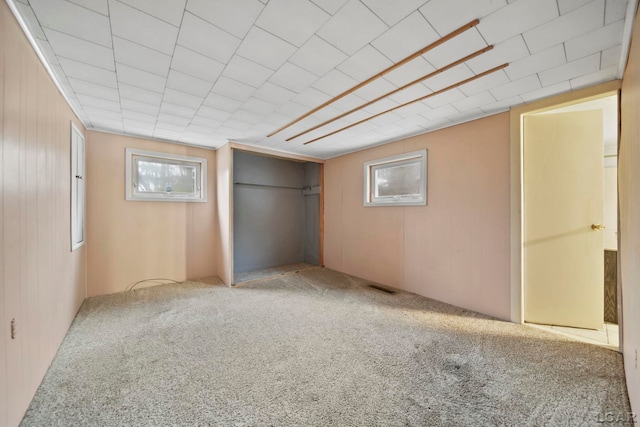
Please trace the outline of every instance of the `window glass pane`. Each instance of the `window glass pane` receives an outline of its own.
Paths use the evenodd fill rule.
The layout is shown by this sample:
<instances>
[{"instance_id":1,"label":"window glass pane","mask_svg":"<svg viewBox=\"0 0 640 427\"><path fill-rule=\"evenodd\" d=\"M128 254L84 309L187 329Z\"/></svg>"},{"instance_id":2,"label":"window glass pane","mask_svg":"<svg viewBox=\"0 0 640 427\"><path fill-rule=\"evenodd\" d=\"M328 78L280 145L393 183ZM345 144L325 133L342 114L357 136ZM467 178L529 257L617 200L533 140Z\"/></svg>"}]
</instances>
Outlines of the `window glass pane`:
<instances>
[{"instance_id":1,"label":"window glass pane","mask_svg":"<svg viewBox=\"0 0 640 427\"><path fill-rule=\"evenodd\" d=\"M190 164L181 164L177 162L167 161L163 161L163 159L137 158L136 163L137 182L136 191L140 193L158 193L181 194L194 194L198 192L198 186L197 182L198 172L198 166Z\"/></svg>"},{"instance_id":2,"label":"window glass pane","mask_svg":"<svg viewBox=\"0 0 640 427\"><path fill-rule=\"evenodd\" d=\"M419 161L409 163L403 162L402 164L381 166L374 169L374 191L375 197L413 196L420 196L421 183L420 179L421 173L421 165Z\"/></svg>"}]
</instances>

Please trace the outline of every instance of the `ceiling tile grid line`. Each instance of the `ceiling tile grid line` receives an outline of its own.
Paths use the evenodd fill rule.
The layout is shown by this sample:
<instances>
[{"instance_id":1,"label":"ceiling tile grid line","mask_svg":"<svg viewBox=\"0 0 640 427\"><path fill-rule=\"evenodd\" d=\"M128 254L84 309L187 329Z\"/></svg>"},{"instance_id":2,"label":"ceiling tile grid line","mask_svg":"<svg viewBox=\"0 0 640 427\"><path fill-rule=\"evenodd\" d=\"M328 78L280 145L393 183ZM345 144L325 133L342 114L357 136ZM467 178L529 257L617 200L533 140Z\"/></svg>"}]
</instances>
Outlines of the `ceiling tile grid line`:
<instances>
[{"instance_id":1,"label":"ceiling tile grid line","mask_svg":"<svg viewBox=\"0 0 640 427\"><path fill-rule=\"evenodd\" d=\"M383 0L243 0L177 0L169 2L142 2L135 0L105 0L101 3L76 0L6 0L63 94L86 127L215 148L229 140L324 157L375 145L416 132L424 132L507 110L512 106L617 78L628 51L632 19L638 0L404 0L396 3ZM473 19L481 20L476 28L399 68L376 83L365 86L324 111L318 111L287 133L266 137L268 133L324 102ZM350 124L349 117L356 121L407 102L507 62L508 68L360 125L308 146L290 136L335 117L341 118L325 126L332 131ZM494 49L438 75L430 81L402 90L359 111L342 116L353 108L373 100L480 48L492 44Z\"/></svg>"}]
</instances>

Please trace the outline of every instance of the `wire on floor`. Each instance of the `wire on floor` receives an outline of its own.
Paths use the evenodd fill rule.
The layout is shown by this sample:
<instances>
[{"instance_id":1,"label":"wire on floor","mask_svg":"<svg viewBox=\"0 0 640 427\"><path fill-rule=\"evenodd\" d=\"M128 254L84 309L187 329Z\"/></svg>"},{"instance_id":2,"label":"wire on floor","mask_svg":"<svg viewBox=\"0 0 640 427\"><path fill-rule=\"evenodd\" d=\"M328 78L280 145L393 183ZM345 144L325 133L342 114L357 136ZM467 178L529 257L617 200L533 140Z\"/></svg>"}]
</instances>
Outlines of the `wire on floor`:
<instances>
[{"instance_id":1,"label":"wire on floor","mask_svg":"<svg viewBox=\"0 0 640 427\"><path fill-rule=\"evenodd\" d=\"M127 286L126 291L132 291L134 287L138 285L139 284L147 282L153 282L161 284L171 283L175 283L177 284L182 283L172 279L162 278L152 278L150 279L144 279L133 283Z\"/></svg>"}]
</instances>

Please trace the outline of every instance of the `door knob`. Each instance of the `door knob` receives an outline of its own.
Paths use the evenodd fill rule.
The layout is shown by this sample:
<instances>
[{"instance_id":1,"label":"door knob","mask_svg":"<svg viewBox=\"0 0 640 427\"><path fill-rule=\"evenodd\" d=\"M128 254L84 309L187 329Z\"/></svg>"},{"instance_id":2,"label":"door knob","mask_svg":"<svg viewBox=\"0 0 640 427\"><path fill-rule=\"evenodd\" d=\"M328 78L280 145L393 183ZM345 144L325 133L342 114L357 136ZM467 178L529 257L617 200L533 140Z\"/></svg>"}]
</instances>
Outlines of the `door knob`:
<instances>
[{"instance_id":1,"label":"door knob","mask_svg":"<svg viewBox=\"0 0 640 427\"><path fill-rule=\"evenodd\" d=\"M606 228L605 225L601 224L592 224L591 226L592 230L604 230Z\"/></svg>"}]
</instances>

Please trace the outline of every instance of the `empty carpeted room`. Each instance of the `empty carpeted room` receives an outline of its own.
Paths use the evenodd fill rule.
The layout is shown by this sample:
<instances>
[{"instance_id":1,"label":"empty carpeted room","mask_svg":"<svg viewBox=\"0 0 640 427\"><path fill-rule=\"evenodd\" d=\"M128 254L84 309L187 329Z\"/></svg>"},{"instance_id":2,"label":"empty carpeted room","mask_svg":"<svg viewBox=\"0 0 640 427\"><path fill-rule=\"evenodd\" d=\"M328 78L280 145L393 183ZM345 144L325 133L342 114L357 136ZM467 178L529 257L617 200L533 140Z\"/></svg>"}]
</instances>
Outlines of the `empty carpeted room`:
<instances>
[{"instance_id":1,"label":"empty carpeted room","mask_svg":"<svg viewBox=\"0 0 640 427\"><path fill-rule=\"evenodd\" d=\"M455 426L634 425L640 412L640 78L640 24L635 0L4 0L0 2L0 397L0 426Z\"/></svg>"}]
</instances>

